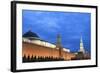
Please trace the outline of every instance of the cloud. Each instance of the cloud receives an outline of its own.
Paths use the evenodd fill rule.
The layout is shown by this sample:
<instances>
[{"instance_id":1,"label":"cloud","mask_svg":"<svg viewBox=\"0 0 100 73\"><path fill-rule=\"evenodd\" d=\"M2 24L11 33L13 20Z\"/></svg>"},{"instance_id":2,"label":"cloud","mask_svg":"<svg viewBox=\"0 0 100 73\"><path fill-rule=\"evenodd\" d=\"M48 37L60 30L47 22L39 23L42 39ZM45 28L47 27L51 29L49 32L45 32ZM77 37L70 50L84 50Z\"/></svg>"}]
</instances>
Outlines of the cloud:
<instances>
[{"instance_id":1,"label":"cloud","mask_svg":"<svg viewBox=\"0 0 100 73\"><path fill-rule=\"evenodd\" d=\"M51 32L51 33L55 33L58 32L60 30L60 27L61 25L59 25L59 19L57 18L56 17L54 18L54 17L51 17L49 15L46 15L44 16L42 15L42 17L41 17L41 14L40 17L29 18L30 19L30 22L29 23L31 23L30 25L36 28L42 29L42 31ZM42 13L41 13L42 14Z\"/></svg>"}]
</instances>

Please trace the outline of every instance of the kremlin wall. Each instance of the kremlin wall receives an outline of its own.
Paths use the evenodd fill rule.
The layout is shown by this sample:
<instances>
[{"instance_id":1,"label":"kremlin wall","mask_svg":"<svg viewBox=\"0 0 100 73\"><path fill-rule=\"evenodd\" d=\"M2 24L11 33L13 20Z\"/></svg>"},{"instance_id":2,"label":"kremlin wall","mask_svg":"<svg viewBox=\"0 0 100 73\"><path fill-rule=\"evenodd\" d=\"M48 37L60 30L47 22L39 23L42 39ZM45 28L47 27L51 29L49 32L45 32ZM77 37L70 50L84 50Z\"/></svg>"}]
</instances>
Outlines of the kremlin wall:
<instances>
[{"instance_id":1,"label":"kremlin wall","mask_svg":"<svg viewBox=\"0 0 100 73\"><path fill-rule=\"evenodd\" d=\"M23 42L23 57L25 54L27 58L29 54L30 58L32 55L37 57L41 56L40 57L42 56L43 57L48 57L59 58L59 49L53 48L48 47L36 44L33 43ZM75 55L69 52L62 50L61 52L62 56L64 59L65 60L71 60L71 58L75 57Z\"/></svg>"},{"instance_id":2,"label":"kremlin wall","mask_svg":"<svg viewBox=\"0 0 100 73\"><path fill-rule=\"evenodd\" d=\"M53 44L41 39L40 38L38 35L30 31L26 32L23 36L22 41L22 50L23 62L29 62L29 60L26 60L28 58L29 59L35 57L35 59L40 58L42 58L44 62L46 59L44 58L48 58L51 62L51 59L53 62L56 58L57 62L59 60L66 60L64 61L76 59L76 54L70 52L70 50L66 48L63 48L61 44L61 39L60 35L57 35L57 39L56 37L57 40L55 44ZM84 51L83 46L82 48L83 44L82 43L80 44L81 46L81 51ZM81 54L81 57L84 57L82 55L84 54ZM82 40L80 41L82 42ZM23 60L25 59L25 61Z\"/></svg>"}]
</instances>

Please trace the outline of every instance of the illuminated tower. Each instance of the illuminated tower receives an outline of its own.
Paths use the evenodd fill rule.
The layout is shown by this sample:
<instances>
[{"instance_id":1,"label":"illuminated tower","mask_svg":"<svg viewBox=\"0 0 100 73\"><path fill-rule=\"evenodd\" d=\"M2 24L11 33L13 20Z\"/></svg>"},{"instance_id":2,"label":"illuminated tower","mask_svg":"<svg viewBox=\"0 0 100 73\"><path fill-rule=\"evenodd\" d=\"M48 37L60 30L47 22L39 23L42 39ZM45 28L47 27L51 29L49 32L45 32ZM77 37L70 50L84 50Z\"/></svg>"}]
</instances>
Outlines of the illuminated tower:
<instances>
[{"instance_id":1,"label":"illuminated tower","mask_svg":"<svg viewBox=\"0 0 100 73\"><path fill-rule=\"evenodd\" d=\"M61 37L59 33L57 36L56 48L59 49L59 57L61 60L62 56L62 52L61 41Z\"/></svg>"},{"instance_id":2,"label":"illuminated tower","mask_svg":"<svg viewBox=\"0 0 100 73\"><path fill-rule=\"evenodd\" d=\"M79 52L85 53L84 45L82 40L82 36L81 38L80 41L80 48Z\"/></svg>"}]
</instances>

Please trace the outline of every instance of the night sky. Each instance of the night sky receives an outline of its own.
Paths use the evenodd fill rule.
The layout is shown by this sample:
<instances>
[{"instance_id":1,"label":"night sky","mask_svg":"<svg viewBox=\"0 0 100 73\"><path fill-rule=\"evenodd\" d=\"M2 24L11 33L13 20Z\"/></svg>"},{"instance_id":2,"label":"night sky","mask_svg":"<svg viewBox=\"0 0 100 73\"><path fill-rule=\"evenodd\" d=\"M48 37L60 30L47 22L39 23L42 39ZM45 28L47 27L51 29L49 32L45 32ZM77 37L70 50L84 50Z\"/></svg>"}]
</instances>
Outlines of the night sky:
<instances>
[{"instance_id":1,"label":"night sky","mask_svg":"<svg viewBox=\"0 0 100 73\"><path fill-rule=\"evenodd\" d=\"M23 27L22 30L23 34L30 30L35 33L42 39L51 43L56 43L57 34L60 34L61 36L61 42L63 47L70 49L71 52L77 52L79 50L80 46L80 40L81 36L82 36L84 47L86 51L90 53L91 49L91 43L90 45L91 41L91 15L90 13L70 12L62 12L58 11L60 12L48 11L42 11L23 10L22 15L22 23Z\"/></svg>"}]
</instances>

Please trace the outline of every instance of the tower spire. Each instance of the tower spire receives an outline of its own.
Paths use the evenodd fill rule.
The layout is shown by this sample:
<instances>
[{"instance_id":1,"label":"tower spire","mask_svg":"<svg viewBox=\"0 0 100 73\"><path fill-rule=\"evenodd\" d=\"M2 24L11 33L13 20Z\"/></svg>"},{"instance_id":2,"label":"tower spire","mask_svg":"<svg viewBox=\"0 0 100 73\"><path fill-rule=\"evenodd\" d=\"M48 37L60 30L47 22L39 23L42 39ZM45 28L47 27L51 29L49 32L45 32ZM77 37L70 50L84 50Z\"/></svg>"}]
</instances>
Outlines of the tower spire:
<instances>
[{"instance_id":1,"label":"tower spire","mask_svg":"<svg viewBox=\"0 0 100 73\"><path fill-rule=\"evenodd\" d=\"M84 46L82 38L82 37L81 35L80 44L80 48L79 52L81 52L85 53Z\"/></svg>"}]
</instances>

